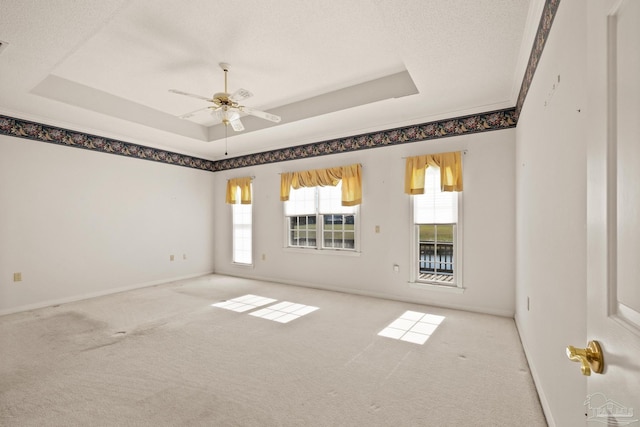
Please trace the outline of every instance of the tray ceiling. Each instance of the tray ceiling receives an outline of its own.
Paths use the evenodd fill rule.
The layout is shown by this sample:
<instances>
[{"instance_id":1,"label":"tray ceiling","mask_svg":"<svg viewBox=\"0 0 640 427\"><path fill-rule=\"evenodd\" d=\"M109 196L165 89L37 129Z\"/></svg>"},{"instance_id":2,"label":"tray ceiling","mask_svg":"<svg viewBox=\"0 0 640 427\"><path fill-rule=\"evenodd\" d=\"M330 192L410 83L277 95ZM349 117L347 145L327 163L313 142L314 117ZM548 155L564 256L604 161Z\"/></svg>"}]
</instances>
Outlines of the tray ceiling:
<instances>
[{"instance_id":1,"label":"tray ceiling","mask_svg":"<svg viewBox=\"0 0 640 427\"><path fill-rule=\"evenodd\" d=\"M0 20L0 40L4 41L0 56L0 113L88 132L214 160L225 158L225 127L207 111L185 120L178 116L207 105L205 101L169 93L169 88L209 96L224 89L224 78L219 62L230 62L229 92L243 87L255 94L241 104L282 116L278 125L253 117L242 117L246 130L238 133L229 128L226 140L230 157L371 131L515 106L531 44L529 33L539 18L532 10L540 2L524 0L395 0L313 1L281 0L274 2L247 0L241 2L202 0L183 2L159 0L107 0L99 2L4 0Z\"/></svg>"}]
</instances>

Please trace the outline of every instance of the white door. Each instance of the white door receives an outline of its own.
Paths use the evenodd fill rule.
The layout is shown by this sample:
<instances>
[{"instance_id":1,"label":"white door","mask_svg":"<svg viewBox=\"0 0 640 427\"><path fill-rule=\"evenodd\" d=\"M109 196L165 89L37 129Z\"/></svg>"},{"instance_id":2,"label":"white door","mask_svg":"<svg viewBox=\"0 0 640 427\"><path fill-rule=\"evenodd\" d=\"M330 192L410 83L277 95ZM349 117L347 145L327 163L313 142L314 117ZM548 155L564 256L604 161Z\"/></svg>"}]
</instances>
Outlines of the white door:
<instances>
[{"instance_id":1,"label":"white door","mask_svg":"<svg viewBox=\"0 0 640 427\"><path fill-rule=\"evenodd\" d=\"M604 373L592 374L588 379L588 394L585 401L586 425L627 425L640 426L640 0L588 0L587 5L588 15L587 38L588 53L587 88L588 93L587 164L588 195L587 200L588 265L587 276L587 339L600 341L604 356ZM576 365L576 376L581 373Z\"/></svg>"}]
</instances>

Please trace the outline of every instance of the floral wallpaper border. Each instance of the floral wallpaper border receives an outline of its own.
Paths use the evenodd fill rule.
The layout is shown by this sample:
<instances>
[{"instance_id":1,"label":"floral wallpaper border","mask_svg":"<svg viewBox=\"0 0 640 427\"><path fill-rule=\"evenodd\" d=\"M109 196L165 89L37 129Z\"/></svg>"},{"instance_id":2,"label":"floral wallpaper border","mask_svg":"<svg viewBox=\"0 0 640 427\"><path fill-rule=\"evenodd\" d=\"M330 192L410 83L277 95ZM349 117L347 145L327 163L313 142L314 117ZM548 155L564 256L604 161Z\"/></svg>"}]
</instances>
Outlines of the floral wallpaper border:
<instances>
[{"instance_id":1,"label":"floral wallpaper border","mask_svg":"<svg viewBox=\"0 0 640 427\"><path fill-rule=\"evenodd\" d=\"M250 166L321 156L422 141L462 135L510 128L516 126L515 108L478 114L392 129L307 144L216 161L214 167L216 171L226 170Z\"/></svg>"},{"instance_id":2,"label":"floral wallpaper border","mask_svg":"<svg viewBox=\"0 0 640 427\"><path fill-rule=\"evenodd\" d=\"M502 110L431 122L308 144L215 161L209 160L103 137L0 115L0 134L66 146L182 166L214 172L250 166L361 150L481 132L511 128L516 126L515 108Z\"/></svg>"},{"instance_id":3,"label":"floral wallpaper border","mask_svg":"<svg viewBox=\"0 0 640 427\"><path fill-rule=\"evenodd\" d=\"M75 131L7 116L0 115L0 134L61 145L192 168L213 172L250 166L361 150L481 132L511 128L516 126L559 5L560 0L546 0L517 101L516 106L512 108L414 125L280 149L227 159L214 161L136 144Z\"/></svg>"},{"instance_id":4,"label":"floral wallpaper border","mask_svg":"<svg viewBox=\"0 0 640 427\"><path fill-rule=\"evenodd\" d=\"M536 34L528 62L523 79L516 105L516 119L519 117L532 81L534 77L537 66L542 54L561 0L546 0Z\"/></svg>"},{"instance_id":5,"label":"floral wallpaper border","mask_svg":"<svg viewBox=\"0 0 640 427\"><path fill-rule=\"evenodd\" d=\"M214 172L214 161L204 159L127 142L84 133L6 116L0 115L0 134L60 145L124 156L176 165Z\"/></svg>"}]
</instances>

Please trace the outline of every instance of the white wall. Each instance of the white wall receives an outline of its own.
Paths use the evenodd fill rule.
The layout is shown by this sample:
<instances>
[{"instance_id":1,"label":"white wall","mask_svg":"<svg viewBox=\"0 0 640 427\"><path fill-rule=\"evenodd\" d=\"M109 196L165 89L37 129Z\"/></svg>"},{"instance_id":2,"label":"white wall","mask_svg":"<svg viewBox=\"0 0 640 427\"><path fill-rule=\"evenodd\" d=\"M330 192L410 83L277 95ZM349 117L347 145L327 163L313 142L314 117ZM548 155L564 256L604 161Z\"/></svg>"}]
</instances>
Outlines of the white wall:
<instances>
[{"instance_id":1,"label":"white wall","mask_svg":"<svg viewBox=\"0 0 640 427\"><path fill-rule=\"evenodd\" d=\"M208 273L214 271L214 224L215 174L196 170L4 136L0 136L0 314L167 281L177 278ZM13 282L14 272L22 272L23 282ZM175 261L170 261L170 254L175 255Z\"/></svg>"},{"instance_id":2,"label":"white wall","mask_svg":"<svg viewBox=\"0 0 640 427\"><path fill-rule=\"evenodd\" d=\"M586 333L586 131L589 125L585 122L586 18L586 3L581 0L562 0L517 126L516 177L516 245L517 259L516 282L516 319L519 329L549 423L558 426L585 425L583 400L586 396L586 382L576 366L565 357L566 345L584 346ZM527 311L527 298L531 300Z\"/></svg>"},{"instance_id":3,"label":"white wall","mask_svg":"<svg viewBox=\"0 0 640 427\"><path fill-rule=\"evenodd\" d=\"M231 256L231 206L216 202L215 225L217 239L216 272L326 289L330 289L510 316L514 315L515 242L514 183L515 129L485 133L321 157L238 169L219 173L215 190L221 201L228 178L254 175L254 266L250 268L234 265ZM409 284L410 248L410 199L403 192L405 156L469 149L464 158L464 263L463 279L466 291L462 294L411 288ZM285 250L283 208L279 199L280 173L284 172L345 165L360 162L363 167L363 202L361 206L361 253L358 257ZM393 273L393 264L400 265L400 273ZM380 234L375 233L375 225L380 225Z\"/></svg>"}]
</instances>

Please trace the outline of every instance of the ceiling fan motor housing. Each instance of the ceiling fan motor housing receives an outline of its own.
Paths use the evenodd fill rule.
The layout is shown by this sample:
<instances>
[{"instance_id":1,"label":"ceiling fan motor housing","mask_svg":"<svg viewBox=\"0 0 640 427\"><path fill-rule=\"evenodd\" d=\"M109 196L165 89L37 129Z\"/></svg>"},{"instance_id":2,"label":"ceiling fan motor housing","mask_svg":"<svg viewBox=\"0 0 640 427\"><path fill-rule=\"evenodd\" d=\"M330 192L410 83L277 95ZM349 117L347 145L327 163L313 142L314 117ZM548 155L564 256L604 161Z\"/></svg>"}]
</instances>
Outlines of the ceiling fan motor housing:
<instances>
[{"instance_id":1,"label":"ceiling fan motor housing","mask_svg":"<svg viewBox=\"0 0 640 427\"><path fill-rule=\"evenodd\" d=\"M218 92L220 93L215 93L213 96L213 100L217 101L222 105L232 105L232 101L229 98L230 94L225 92Z\"/></svg>"}]
</instances>

